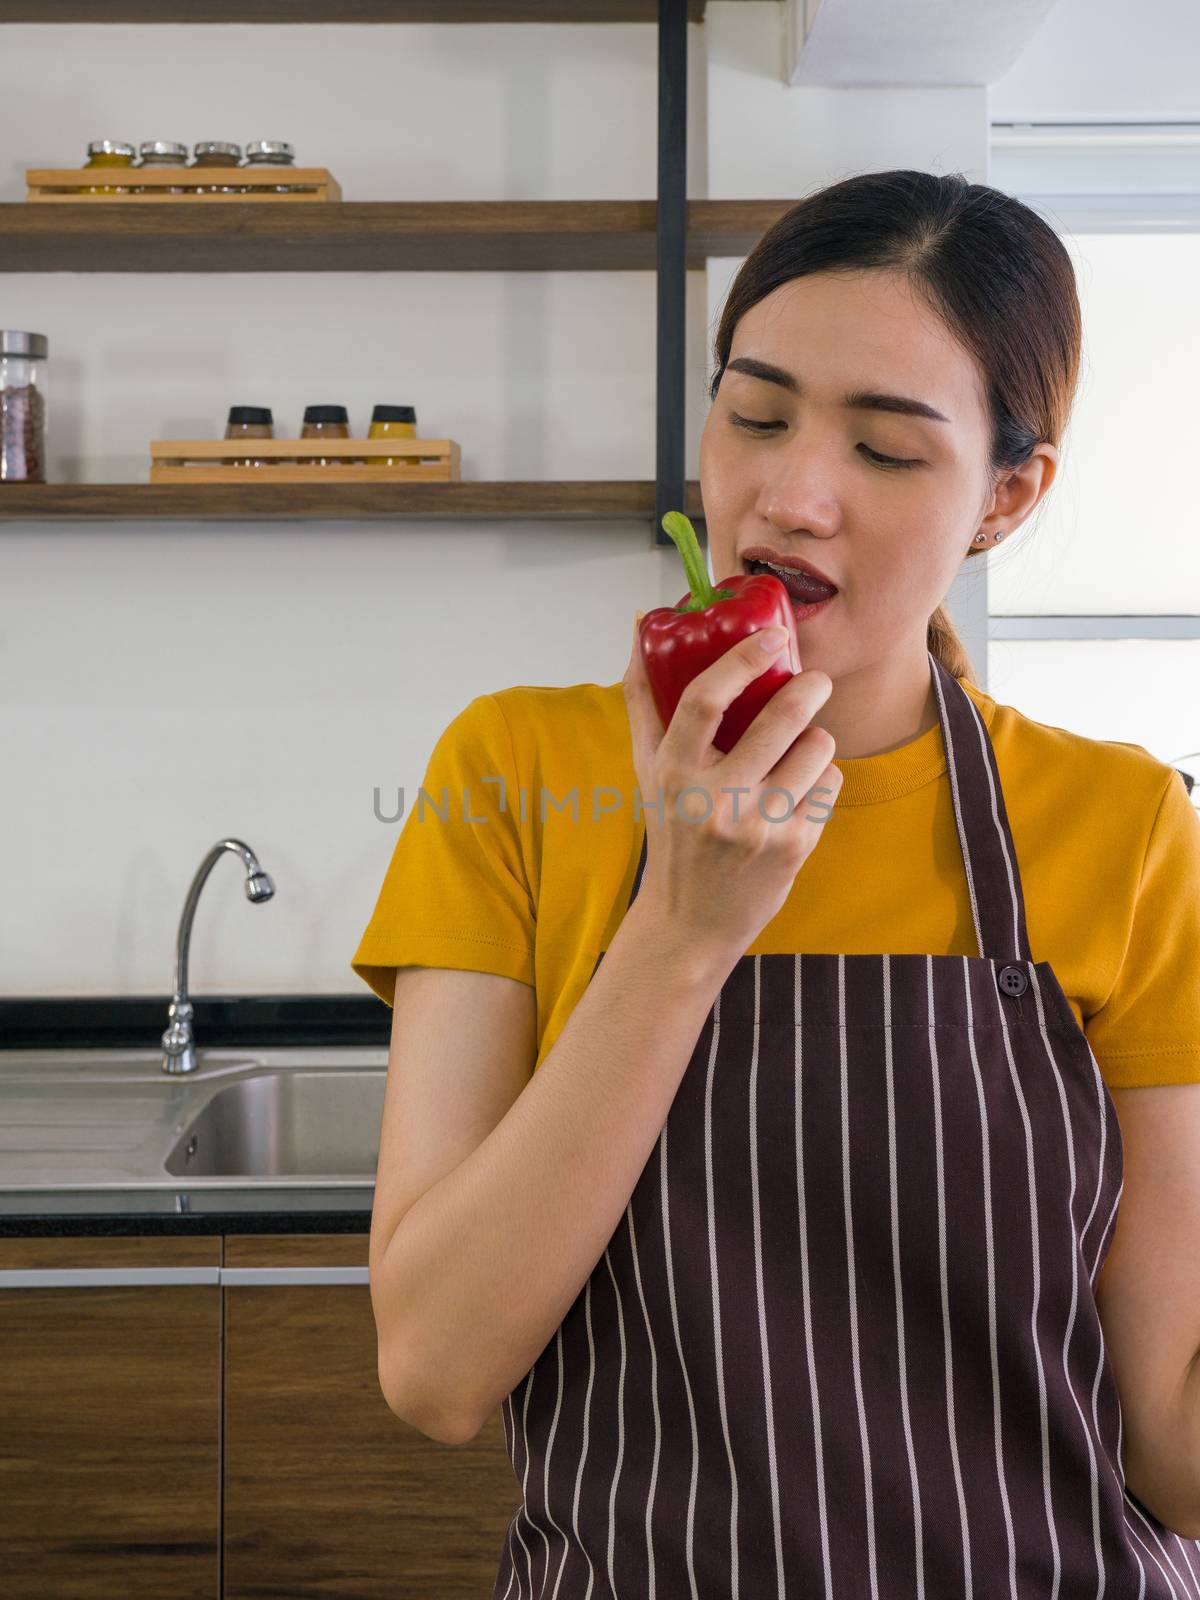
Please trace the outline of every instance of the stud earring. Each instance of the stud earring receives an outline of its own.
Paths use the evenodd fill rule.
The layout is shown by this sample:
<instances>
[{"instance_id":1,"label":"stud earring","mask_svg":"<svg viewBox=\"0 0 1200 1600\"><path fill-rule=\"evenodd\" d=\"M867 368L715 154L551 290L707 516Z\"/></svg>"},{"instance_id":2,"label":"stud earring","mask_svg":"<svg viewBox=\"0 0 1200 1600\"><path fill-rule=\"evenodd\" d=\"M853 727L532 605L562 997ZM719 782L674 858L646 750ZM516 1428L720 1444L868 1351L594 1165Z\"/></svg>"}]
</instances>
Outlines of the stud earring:
<instances>
[{"instance_id":1,"label":"stud earring","mask_svg":"<svg viewBox=\"0 0 1200 1600\"><path fill-rule=\"evenodd\" d=\"M975 543L983 544L986 543L986 535L981 531L975 535ZM993 541L1000 541L1004 536L1004 530L998 530L993 535Z\"/></svg>"}]
</instances>

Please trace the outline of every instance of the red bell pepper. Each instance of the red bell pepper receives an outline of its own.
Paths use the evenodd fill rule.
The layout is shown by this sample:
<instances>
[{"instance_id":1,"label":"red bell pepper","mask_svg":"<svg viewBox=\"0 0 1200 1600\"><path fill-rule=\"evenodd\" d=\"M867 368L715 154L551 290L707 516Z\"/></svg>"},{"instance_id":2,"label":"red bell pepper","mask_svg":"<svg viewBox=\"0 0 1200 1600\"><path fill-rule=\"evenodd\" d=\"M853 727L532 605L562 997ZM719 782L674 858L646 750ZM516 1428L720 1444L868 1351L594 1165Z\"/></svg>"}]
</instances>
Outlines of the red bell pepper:
<instances>
[{"instance_id":1,"label":"red bell pepper","mask_svg":"<svg viewBox=\"0 0 1200 1600\"><path fill-rule=\"evenodd\" d=\"M740 574L724 578L715 589L709 581L694 527L684 514L672 511L663 516L662 525L679 550L691 590L673 607L658 607L645 614L639 626L639 644L655 704L664 727L668 726L683 691L694 677L747 636L768 626L785 625L790 636L786 653L782 652L730 703L711 742L720 750L727 753L773 695L800 669L795 617L788 591L781 580L769 574Z\"/></svg>"}]
</instances>

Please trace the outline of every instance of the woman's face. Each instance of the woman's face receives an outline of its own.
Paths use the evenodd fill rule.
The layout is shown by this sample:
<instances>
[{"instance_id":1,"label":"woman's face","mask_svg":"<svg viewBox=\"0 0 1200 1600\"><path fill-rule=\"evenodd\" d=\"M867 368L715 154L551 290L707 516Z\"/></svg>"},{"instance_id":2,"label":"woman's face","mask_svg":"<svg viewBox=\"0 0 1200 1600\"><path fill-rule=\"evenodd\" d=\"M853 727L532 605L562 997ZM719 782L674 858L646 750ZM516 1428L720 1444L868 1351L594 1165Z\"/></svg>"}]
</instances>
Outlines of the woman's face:
<instances>
[{"instance_id":1,"label":"woman's face","mask_svg":"<svg viewBox=\"0 0 1200 1600\"><path fill-rule=\"evenodd\" d=\"M979 366L899 273L873 270L806 276L781 286L739 318L725 371L701 436L700 476L714 580L747 572L744 553L756 547L784 558L800 556L839 588L835 598L798 624L802 663L836 675L908 647L924 653L928 618L946 594L981 525L1012 527L1012 516L983 524L992 506L1026 514L1041 491L1041 461L1027 493L1008 505L995 501L987 469L990 427ZM947 420L844 401L854 391L902 397L931 409ZM777 381L738 368L740 362L768 364L779 371ZM900 459L911 465L891 466L877 457Z\"/></svg>"}]
</instances>

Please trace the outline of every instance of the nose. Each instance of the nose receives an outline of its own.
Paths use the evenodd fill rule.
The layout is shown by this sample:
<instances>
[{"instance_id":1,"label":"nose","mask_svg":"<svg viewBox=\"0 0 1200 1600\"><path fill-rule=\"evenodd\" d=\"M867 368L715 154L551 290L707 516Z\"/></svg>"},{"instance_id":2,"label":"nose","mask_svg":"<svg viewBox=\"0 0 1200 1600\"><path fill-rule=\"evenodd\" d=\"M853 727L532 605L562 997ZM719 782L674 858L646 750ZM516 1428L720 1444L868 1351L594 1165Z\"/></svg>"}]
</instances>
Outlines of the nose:
<instances>
[{"instance_id":1,"label":"nose","mask_svg":"<svg viewBox=\"0 0 1200 1600\"><path fill-rule=\"evenodd\" d=\"M842 521L835 471L827 453L812 441L803 441L797 435L788 445L773 453L755 504L756 514L773 530L783 535L804 531L818 537L829 537L836 533Z\"/></svg>"}]
</instances>

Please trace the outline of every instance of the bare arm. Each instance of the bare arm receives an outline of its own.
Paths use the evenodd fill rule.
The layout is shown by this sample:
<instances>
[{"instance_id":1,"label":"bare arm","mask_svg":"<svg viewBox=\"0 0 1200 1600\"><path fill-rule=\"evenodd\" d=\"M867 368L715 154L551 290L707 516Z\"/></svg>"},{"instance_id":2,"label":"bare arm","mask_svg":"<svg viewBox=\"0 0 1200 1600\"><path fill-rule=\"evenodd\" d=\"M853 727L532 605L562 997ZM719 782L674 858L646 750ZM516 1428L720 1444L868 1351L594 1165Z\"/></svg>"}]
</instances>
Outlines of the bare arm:
<instances>
[{"instance_id":1,"label":"bare arm","mask_svg":"<svg viewBox=\"0 0 1200 1600\"><path fill-rule=\"evenodd\" d=\"M614 1232L659 1135L706 1016L736 956L683 960L649 903L638 898L620 925L596 974L544 1062L506 1108L503 1081L512 1088L533 1064L520 1058L519 1030L505 1029L510 1066L498 1067L494 1034L490 1053L495 1124L465 1157L413 1200L401 1199L373 1220L371 1281L378 1333L380 1381L391 1409L422 1431L447 1443L466 1442L532 1366L559 1326ZM456 1014L453 1043L446 1044L446 1010L431 986L426 1006L405 1006L399 973L396 1013L405 1050L420 1053L439 1035L443 1070L424 1077L452 1084L464 1039L462 1013ZM467 1031L485 1038L492 1030L471 1024ZM491 1009L504 1004L492 989ZM408 1168L412 1188L423 1182Z\"/></svg>"},{"instance_id":2,"label":"bare arm","mask_svg":"<svg viewBox=\"0 0 1200 1600\"><path fill-rule=\"evenodd\" d=\"M1123 1451L1127 1486L1166 1526L1186 1538L1200 1538L1200 1210L1200 1083L1112 1089L1123 1146L1124 1187L1116 1225L1096 1287L1096 1300L1125 1420Z\"/></svg>"}]
</instances>

